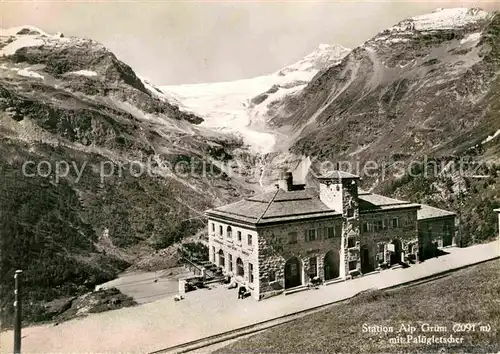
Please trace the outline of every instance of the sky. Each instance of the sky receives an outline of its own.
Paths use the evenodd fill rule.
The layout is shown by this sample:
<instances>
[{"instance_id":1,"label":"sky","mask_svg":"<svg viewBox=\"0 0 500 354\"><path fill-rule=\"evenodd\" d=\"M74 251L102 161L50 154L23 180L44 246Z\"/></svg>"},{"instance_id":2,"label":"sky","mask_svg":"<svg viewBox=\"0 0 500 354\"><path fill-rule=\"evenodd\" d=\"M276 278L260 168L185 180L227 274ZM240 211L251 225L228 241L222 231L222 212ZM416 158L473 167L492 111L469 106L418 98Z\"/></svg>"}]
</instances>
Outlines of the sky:
<instances>
[{"instance_id":1,"label":"sky","mask_svg":"<svg viewBox=\"0 0 500 354\"><path fill-rule=\"evenodd\" d=\"M354 48L384 29L408 17L430 12L439 7L480 7L486 10L500 10L500 0L480 1L365 1L270 1L175 1L95 1L91 2L75 1L34 1L14 2L6 0L0 2L0 27L5 28L27 24L36 26L49 33L61 32L68 36L75 36L91 38L104 44L138 73L158 85L171 85L206 82L228 81L268 74L295 62L314 50L322 43L342 45L349 48Z\"/></svg>"}]
</instances>

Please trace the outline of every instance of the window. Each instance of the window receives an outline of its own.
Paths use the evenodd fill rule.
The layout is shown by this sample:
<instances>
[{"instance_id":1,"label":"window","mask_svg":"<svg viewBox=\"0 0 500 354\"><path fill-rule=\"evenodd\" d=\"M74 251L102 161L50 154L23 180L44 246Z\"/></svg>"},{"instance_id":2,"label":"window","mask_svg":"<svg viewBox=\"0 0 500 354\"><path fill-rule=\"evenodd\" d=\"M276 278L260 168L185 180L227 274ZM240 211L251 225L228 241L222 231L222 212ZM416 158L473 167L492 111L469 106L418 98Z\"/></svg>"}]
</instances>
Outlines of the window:
<instances>
[{"instance_id":1,"label":"window","mask_svg":"<svg viewBox=\"0 0 500 354\"><path fill-rule=\"evenodd\" d=\"M381 220L377 220L375 224L375 231L379 231L383 229L383 221Z\"/></svg>"},{"instance_id":2,"label":"window","mask_svg":"<svg viewBox=\"0 0 500 354\"><path fill-rule=\"evenodd\" d=\"M215 233L215 224L213 223L211 223L211 231Z\"/></svg>"},{"instance_id":3,"label":"window","mask_svg":"<svg viewBox=\"0 0 500 354\"><path fill-rule=\"evenodd\" d=\"M248 265L249 278L249 282L252 283L253 283L254 279L253 272L253 266L250 262Z\"/></svg>"},{"instance_id":4,"label":"window","mask_svg":"<svg viewBox=\"0 0 500 354\"><path fill-rule=\"evenodd\" d=\"M399 228L399 219L397 218L393 218L392 221L392 228Z\"/></svg>"},{"instance_id":5,"label":"window","mask_svg":"<svg viewBox=\"0 0 500 354\"><path fill-rule=\"evenodd\" d=\"M343 225L339 224L335 226L335 237L342 237L342 226Z\"/></svg>"},{"instance_id":6,"label":"window","mask_svg":"<svg viewBox=\"0 0 500 354\"><path fill-rule=\"evenodd\" d=\"M309 275L312 279L313 278L317 276L317 258L315 257L311 257L309 260Z\"/></svg>"},{"instance_id":7,"label":"window","mask_svg":"<svg viewBox=\"0 0 500 354\"><path fill-rule=\"evenodd\" d=\"M311 242L316 240L316 229L312 229L308 230L308 241Z\"/></svg>"},{"instance_id":8,"label":"window","mask_svg":"<svg viewBox=\"0 0 500 354\"><path fill-rule=\"evenodd\" d=\"M215 259L216 255L215 248L216 247L212 246L212 262L215 263Z\"/></svg>"},{"instance_id":9,"label":"window","mask_svg":"<svg viewBox=\"0 0 500 354\"><path fill-rule=\"evenodd\" d=\"M231 226L228 226L227 229L227 237L230 238L232 237L232 230Z\"/></svg>"},{"instance_id":10,"label":"window","mask_svg":"<svg viewBox=\"0 0 500 354\"><path fill-rule=\"evenodd\" d=\"M297 232L289 232L288 235L288 243L291 244L296 244L297 242Z\"/></svg>"},{"instance_id":11,"label":"window","mask_svg":"<svg viewBox=\"0 0 500 354\"><path fill-rule=\"evenodd\" d=\"M353 237L349 237L348 240L348 248L356 247L355 246L355 239Z\"/></svg>"},{"instance_id":12,"label":"window","mask_svg":"<svg viewBox=\"0 0 500 354\"><path fill-rule=\"evenodd\" d=\"M248 245L251 246L252 244L252 235L248 234L247 237Z\"/></svg>"},{"instance_id":13,"label":"window","mask_svg":"<svg viewBox=\"0 0 500 354\"><path fill-rule=\"evenodd\" d=\"M242 235L241 231L237 231L237 238L240 243L242 240Z\"/></svg>"},{"instance_id":14,"label":"window","mask_svg":"<svg viewBox=\"0 0 500 354\"><path fill-rule=\"evenodd\" d=\"M272 271L269 271L269 282L274 282L276 279L276 274L274 270L270 270Z\"/></svg>"},{"instance_id":15,"label":"window","mask_svg":"<svg viewBox=\"0 0 500 354\"><path fill-rule=\"evenodd\" d=\"M350 261L348 265L349 269L349 271L351 271L357 269L357 261Z\"/></svg>"},{"instance_id":16,"label":"window","mask_svg":"<svg viewBox=\"0 0 500 354\"><path fill-rule=\"evenodd\" d=\"M385 246L383 243L378 245L378 262L379 264L384 262L385 256Z\"/></svg>"},{"instance_id":17,"label":"window","mask_svg":"<svg viewBox=\"0 0 500 354\"><path fill-rule=\"evenodd\" d=\"M219 229L219 236L222 236L223 234L223 228L220 224Z\"/></svg>"},{"instance_id":18,"label":"window","mask_svg":"<svg viewBox=\"0 0 500 354\"><path fill-rule=\"evenodd\" d=\"M384 219L382 224L382 228L383 230L387 230L388 229L388 225L389 223L388 219Z\"/></svg>"},{"instance_id":19,"label":"window","mask_svg":"<svg viewBox=\"0 0 500 354\"><path fill-rule=\"evenodd\" d=\"M347 211L347 217L353 217L354 215L354 209L352 208L348 208Z\"/></svg>"},{"instance_id":20,"label":"window","mask_svg":"<svg viewBox=\"0 0 500 354\"><path fill-rule=\"evenodd\" d=\"M223 250L221 249L219 252L219 266L221 267L225 267L225 259Z\"/></svg>"},{"instance_id":21,"label":"window","mask_svg":"<svg viewBox=\"0 0 500 354\"><path fill-rule=\"evenodd\" d=\"M231 271L232 273L233 269L233 265L232 254L229 254L228 257L229 267L229 271Z\"/></svg>"},{"instance_id":22,"label":"window","mask_svg":"<svg viewBox=\"0 0 500 354\"><path fill-rule=\"evenodd\" d=\"M334 227L328 227L327 230L327 238L333 238L334 236L334 231L335 231Z\"/></svg>"},{"instance_id":23,"label":"window","mask_svg":"<svg viewBox=\"0 0 500 354\"><path fill-rule=\"evenodd\" d=\"M244 271L243 260L242 262L241 258L237 258L236 264L237 266L237 275L243 277L244 275Z\"/></svg>"},{"instance_id":24,"label":"window","mask_svg":"<svg viewBox=\"0 0 500 354\"><path fill-rule=\"evenodd\" d=\"M368 232L368 223L364 222L366 223L363 223L363 232Z\"/></svg>"}]
</instances>

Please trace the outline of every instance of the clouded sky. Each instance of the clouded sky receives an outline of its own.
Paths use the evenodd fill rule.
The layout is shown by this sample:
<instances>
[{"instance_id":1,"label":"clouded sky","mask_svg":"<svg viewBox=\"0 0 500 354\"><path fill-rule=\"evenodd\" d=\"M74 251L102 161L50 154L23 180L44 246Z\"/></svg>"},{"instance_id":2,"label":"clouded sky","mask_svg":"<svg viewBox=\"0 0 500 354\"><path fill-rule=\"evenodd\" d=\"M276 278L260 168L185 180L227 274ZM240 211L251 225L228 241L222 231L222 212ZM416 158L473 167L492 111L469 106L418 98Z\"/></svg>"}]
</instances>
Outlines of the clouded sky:
<instances>
[{"instance_id":1,"label":"clouded sky","mask_svg":"<svg viewBox=\"0 0 500 354\"><path fill-rule=\"evenodd\" d=\"M274 1L231 2L153 1L120 2L114 1L76 2L72 1L36 2L0 2L0 27L5 28L18 25L31 24L51 33L62 32L67 36L78 36L91 38L103 43L139 74L151 79L155 84L166 85L203 82L226 81L257 76L275 71L298 60L312 51L321 43L340 44L350 48L357 46L377 33L407 17L429 12L438 7L480 7L486 10L500 9L500 0L486 1L388 1L356 2L347 0L341 1L304 1L300 2Z\"/></svg>"}]
</instances>

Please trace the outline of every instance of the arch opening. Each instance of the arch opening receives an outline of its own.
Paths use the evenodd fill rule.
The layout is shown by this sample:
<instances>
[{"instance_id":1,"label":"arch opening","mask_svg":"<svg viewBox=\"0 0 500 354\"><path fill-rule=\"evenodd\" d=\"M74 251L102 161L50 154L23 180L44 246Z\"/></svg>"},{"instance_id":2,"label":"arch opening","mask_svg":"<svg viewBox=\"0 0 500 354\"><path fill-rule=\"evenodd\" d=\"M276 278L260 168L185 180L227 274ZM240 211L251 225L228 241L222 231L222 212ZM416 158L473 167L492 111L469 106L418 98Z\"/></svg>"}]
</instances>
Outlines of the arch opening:
<instances>
[{"instance_id":1,"label":"arch opening","mask_svg":"<svg viewBox=\"0 0 500 354\"><path fill-rule=\"evenodd\" d=\"M290 288L296 287L302 285L302 281L301 270L300 260L296 257L291 257L285 264L285 289Z\"/></svg>"},{"instance_id":2,"label":"arch opening","mask_svg":"<svg viewBox=\"0 0 500 354\"><path fill-rule=\"evenodd\" d=\"M340 259L338 251L330 250L325 254L324 261L324 281L329 280L337 278L340 276L339 268L340 264Z\"/></svg>"}]
</instances>

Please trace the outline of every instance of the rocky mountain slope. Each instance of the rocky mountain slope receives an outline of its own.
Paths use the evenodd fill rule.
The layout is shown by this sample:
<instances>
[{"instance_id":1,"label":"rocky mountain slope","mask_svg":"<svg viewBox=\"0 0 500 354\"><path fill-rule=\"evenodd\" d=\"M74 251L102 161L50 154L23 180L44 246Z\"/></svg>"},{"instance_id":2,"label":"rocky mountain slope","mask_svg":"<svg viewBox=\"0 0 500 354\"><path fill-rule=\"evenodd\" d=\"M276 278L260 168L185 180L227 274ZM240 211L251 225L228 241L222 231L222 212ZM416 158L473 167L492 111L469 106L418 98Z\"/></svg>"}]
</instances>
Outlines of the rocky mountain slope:
<instances>
[{"instance_id":1,"label":"rocky mountain slope","mask_svg":"<svg viewBox=\"0 0 500 354\"><path fill-rule=\"evenodd\" d=\"M288 167L303 166L300 162L307 156L312 162L312 171L335 167L337 162L345 169L363 176L363 187L417 202L427 203L459 212L463 217L462 229L464 244L494 237L496 224L493 208L500 206L500 133L500 14L485 12L479 9L458 8L454 9L439 9L432 13L407 19L384 31L353 50L340 62L322 70L296 95L285 98L280 104L280 108L267 122L269 129L274 129L289 138L277 143L287 152L271 159L270 164L279 165L285 154Z\"/></svg>"},{"instance_id":2,"label":"rocky mountain slope","mask_svg":"<svg viewBox=\"0 0 500 354\"><path fill-rule=\"evenodd\" d=\"M287 128L288 134L293 134L291 148L293 152L324 158L358 158L362 160L388 158L393 154L411 155L436 152L451 153L473 146L496 132L500 126L497 112L499 59L498 52L500 15L467 8L439 10L431 14L410 18L384 31L351 52L337 65L332 65L315 76L300 94L288 99L282 110L269 120L270 126Z\"/></svg>"},{"instance_id":3,"label":"rocky mountain slope","mask_svg":"<svg viewBox=\"0 0 500 354\"><path fill-rule=\"evenodd\" d=\"M66 38L61 35L49 35L36 28L27 26L1 32L0 41L0 216L1 250L0 271L3 317L8 319L12 301L13 271L23 268L28 320L46 319L43 303L61 296L76 295L110 279L141 257L195 233L204 226L203 211L217 203L224 203L252 192L252 181L230 179L222 169L228 161L247 156L240 139L198 126L204 120L200 116L182 111L169 96L136 75L134 71L99 43L88 39Z\"/></svg>"}]
</instances>

